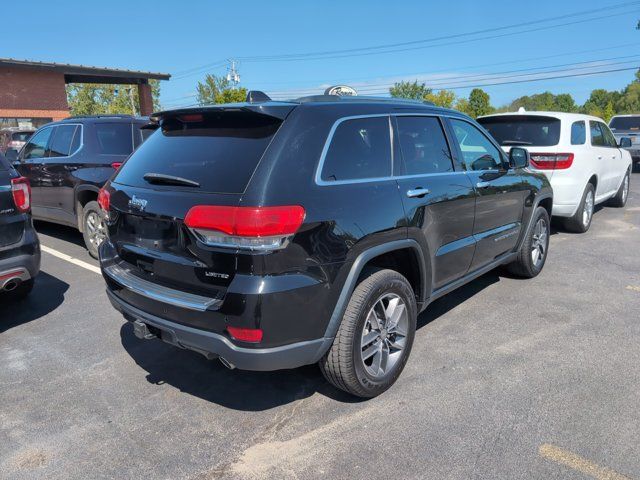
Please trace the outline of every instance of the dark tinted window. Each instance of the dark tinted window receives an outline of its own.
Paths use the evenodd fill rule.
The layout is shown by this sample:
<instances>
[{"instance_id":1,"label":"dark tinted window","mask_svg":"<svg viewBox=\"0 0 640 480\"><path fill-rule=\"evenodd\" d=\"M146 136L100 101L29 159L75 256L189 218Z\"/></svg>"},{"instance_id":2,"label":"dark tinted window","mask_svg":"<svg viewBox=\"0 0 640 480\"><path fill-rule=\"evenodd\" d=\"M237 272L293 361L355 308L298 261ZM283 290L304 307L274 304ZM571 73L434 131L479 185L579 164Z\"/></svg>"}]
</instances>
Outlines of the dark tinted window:
<instances>
[{"instance_id":1,"label":"dark tinted window","mask_svg":"<svg viewBox=\"0 0 640 480\"><path fill-rule=\"evenodd\" d=\"M62 125L54 128L54 132L53 132L49 147L49 157L64 157L70 155L72 142L76 129L76 125Z\"/></svg>"},{"instance_id":2,"label":"dark tinted window","mask_svg":"<svg viewBox=\"0 0 640 480\"><path fill-rule=\"evenodd\" d=\"M27 132L14 132L11 136L12 141L17 141L26 142L33 133L34 132L31 131Z\"/></svg>"},{"instance_id":3,"label":"dark tinted window","mask_svg":"<svg viewBox=\"0 0 640 480\"><path fill-rule=\"evenodd\" d=\"M590 121L589 124L590 124L591 144L593 146L605 146L605 142L603 134L601 130L598 122Z\"/></svg>"},{"instance_id":4,"label":"dark tinted window","mask_svg":"<svg viewBox=\"0 0 640 480\"><path fill-rule=\"evenodd\" d=\"M130 123L97 123L93 125L98 147L98 151L102 154L127 155L131 153L133 149L132 136L132 129Z\"/></svg>"},{"instance_id":5,"label":"dark tinted window","mask_svg":"<svg viewBox=\"0 0 640 480\"><path fill-rule=\"evenodd\" d=\"M584 121L577 121L572 124L571 129L571 145L581 145L585 144L586 140L586 126Z\"/></svg>"},{"instance_id":6,"label":"dark tinted window","mask_svg":"<svg viewBox=\"0 0 640 480\"><path fill-rule=\"evenodd\" d=\"M1 170L5 171L10 169L11 168L8 160L0 153L0 170Z\"/></svg>"},{"instance_id":7,"label":"dark tinted window","mask_svg":"<svg viewBox=\"0 0 640 480\"><path fill-rule=\"evenodd\" d=\"M490 132L493 137L503 146L551 146L559 144L561 121L555 118L531 115L522 115L512 115L498 116L478 119L479 123Z\"/></svg>"},{"instance_id":8,"label":"dark tinted window","mask_svg":"<svg viewBox=\"0 0 640 480\"><path fill-rule=\"evenodd\" d=\"M451 119L451 123L457 140L459 144L465 165L467 170L484 170L499 169L502 164L502 158L500 150L494 146L484 134L477 128L471 124L465 121L455 119Z\"/></svg>"},{"instance_id":9,"label":"dark tinted window","mask_svg":"<svg viewBox=\"0 0 640 480\"><path fill-rule=\"evenodd\" d=\"M22 158L29 159L41 158L45 157L47 145L52 132L53 128L47 127L35 134L25 146L22 152Z\"/></svg>"},{"instance_id":10,"label":"dark tinted window","mask_svg":"<svg viewBox=\"0 0 640 480\"><path fill-rule=\"evenodd\" d=\"M604 142L605 146L615 148L619 147L618 146L616 140L614 136L610 130L604 123L600 123L600 128L604 138Z\"/></svg>"},{"instance_id":11,"label":"dark tinted window","mask_svg":"<svg viewBox=\"0 0 640 480\"><path fill-rule=\"evenodd\" d=\"M384 177L391 176L391 151L389 127L389 120L387 116L353 119L344 121L339 124L335 131L325 158L321 178L325 181L336 181Z\"/></svg>"},{"instance_id":12,"label":"dark tinted window","mask_svg":"<svg viewBox=\"0 0 640 480\"><path fill-rule=\"evenodd\" d=\"M640 116L634 116L630 117L613 117L609 125L611 129L616 130L640 130Z\"/></svg>"},{"instance_id":13,"label":"dark tinted window","mask_svg":"<svg viewBox=\"0 0 640 480\"><path fill-rule=\"evenodd\" d=\"M82 141L83 127L81 126L77 126L72 141L70 151L71 155L78 151L81 145Z\"/></svg>"},{"instance_id":14,"label":"dark tinted window","mask_svg":"<svg viewBox=\"0 0 640 480\"><path fill-rule=\"evenodd\" d=\"M145 142L141 144L119 171L114 181L133 186L150 186L142 177L149 172L182 177L200 183L199 191L227 193L242 193L259 161L277 130L281 122L271 117L240 112L216 112L205 115L190 115L188 120L168 119Z\"/></svg>"},{"instance_id":15,"label":"dark tinted window","mask_svg":"<svg viewBox=\"0 0 640 480\"><path fill-rule=\"evenodd\" d=\"M434 117L407 117L401 116L397 118L399 140L405 167L404 175L413 175L454 171L450 151L439 120Z\"/></svg>"}]
</instances>

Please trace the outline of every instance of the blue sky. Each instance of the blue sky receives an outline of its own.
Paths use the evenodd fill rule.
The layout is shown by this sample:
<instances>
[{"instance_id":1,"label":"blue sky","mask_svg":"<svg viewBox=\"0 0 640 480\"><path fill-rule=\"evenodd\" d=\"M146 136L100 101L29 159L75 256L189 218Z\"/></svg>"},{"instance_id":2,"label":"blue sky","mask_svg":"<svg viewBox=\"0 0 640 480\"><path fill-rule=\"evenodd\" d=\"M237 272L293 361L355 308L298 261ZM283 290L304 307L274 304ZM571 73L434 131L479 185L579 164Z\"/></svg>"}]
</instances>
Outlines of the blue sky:
<instances>
[{"instance_id":1,"label":"blue sky","mask_svg":"<svg viewBox=\"0 0 640 480\"><path fill-rule=\"evenodd\" d=\"M224 74L227 67L201 67L231 58L258 57L362 48L423 40L487 29L487 34L412 44L391 53L291 61L244 59L238 64L243 87L261 89L277 97L322 91L324 85L343 83L356 85L359 90L374 93L383 92L388 84L399 79L422 79L438 87L461 86L488 82L486 75L513 76L519 73L501 73L543 67L570 73L640 66L640 31L634 29L640 16L640 3L621 0L591 1L578 0L518 2L512 0L402 1L244 1L226 2L204 1L171 1L137 2L114 0L100 1L29 1L29 14L13 16L3 22L0 57L49 61L172 73L176 77L162 86L162 101L166 107L192 104L195 85L206 72ZM578 102L583 102L594 88L620 89L633 79L633 70L608 74L484 87L490 94L494 105L502 105L519 96L546 91L572 93ZM558 16L554 21L514 29L498 30L491 29ZM624 5L575 18L569 15L582 11ZM580 22L555 28L545 27L567 22ZM468 95L469 88L456 89L458 95ZM539 30L515 35L510 33L530 29ZM480 38L499 34L510 34L499 38ZM537 78L533 75L513 79Z\"/></svg>"}]
</instances>

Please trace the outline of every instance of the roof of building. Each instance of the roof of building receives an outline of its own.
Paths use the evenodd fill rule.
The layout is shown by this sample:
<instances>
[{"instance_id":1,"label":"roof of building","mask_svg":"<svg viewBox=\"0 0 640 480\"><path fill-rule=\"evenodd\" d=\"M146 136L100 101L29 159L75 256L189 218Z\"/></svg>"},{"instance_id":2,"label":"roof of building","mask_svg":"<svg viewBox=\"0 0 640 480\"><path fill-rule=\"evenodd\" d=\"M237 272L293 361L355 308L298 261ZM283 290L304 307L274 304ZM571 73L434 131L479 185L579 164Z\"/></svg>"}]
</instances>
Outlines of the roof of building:
<instances>
[{"instance_id":1,"label":"roof of building","mask_svg":"<svg viewBox=\"0 0 640 480\"><path fill-rule=\"evenodd\" d=\"M66 83L143 83L150 79L163 80L169 80L172 75L165 73L149 72L100 67L49 62L45 62L7 58L0 58L0 68L4 67L23 68L41 70L45 70L64 73Z\"/></svg>"}]
</instances>

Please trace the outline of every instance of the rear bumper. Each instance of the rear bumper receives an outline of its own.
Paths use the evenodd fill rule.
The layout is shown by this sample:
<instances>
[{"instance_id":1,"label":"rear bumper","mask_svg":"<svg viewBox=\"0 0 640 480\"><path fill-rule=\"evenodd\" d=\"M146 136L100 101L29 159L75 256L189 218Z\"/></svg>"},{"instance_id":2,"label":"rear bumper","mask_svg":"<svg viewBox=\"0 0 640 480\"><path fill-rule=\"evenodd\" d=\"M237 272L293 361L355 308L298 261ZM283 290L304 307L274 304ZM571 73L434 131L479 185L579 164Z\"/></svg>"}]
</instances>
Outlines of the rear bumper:
<instances>
[{"instance_id":1,"label":"rear bumper","mask_svg":"<svg viewBox=\"0 0 640 480\"><path fill-rule=\"evenodd\" d=\"M30 278L34 278L39 274L41 259L41 253L39 241L36 233L29 219L21 240L15 244L0 248L0 272L10 271L22 268L26 269Z\"/></svg>"},{"instance_id":2,"label":"rear bumper","mask_svg":"<svg viewBox=\"0 0 640 480\"><path fill-rule=\"evenodd\" d=\"M107 288L107 294L113 306L124 315L127 320L132 321L139 320L147 325L159 330L161 339L166 342L179 347L189 349L201 353L210 358L221 357L234 366L243 370L266 371L293 368L317 362L328 348L332 340L323 338L308 341L304 341L271 348L244 348L233 344L224 335L190 327L163 319L138 309L119 298Z\"/></svg>"},{"instance_id":3,"label":"rear bumper","mask_svg":"<svg viewBox=\"0 0 640 480\"><path fill-rule=\"evenodd\" d=\"M569 175L562 174L565 172L555 172L550 181L553 191L553 202L552 215L562 217L570 217L575 214L581 201L584 190L584 185L580 186L576 180Z\"/></svg>"}]
</instances>

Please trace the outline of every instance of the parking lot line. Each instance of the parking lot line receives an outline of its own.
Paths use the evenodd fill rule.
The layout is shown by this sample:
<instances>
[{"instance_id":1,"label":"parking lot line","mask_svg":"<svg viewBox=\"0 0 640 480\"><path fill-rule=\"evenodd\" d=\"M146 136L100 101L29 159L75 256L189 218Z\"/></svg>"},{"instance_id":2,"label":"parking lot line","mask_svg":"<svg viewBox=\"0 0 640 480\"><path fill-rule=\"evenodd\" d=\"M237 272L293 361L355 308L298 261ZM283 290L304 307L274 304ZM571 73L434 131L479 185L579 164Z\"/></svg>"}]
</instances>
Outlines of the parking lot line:
<instances>
[{"instance_id":1,"label":"parking lot line","mask_svg":"<svg viewBox=\"0 0 640 480\"><path fill-rule=\"evenodd\" d=\"M600 466L576 454L551 444L544 444L539 447L539 455L555 462L566 466L598 480L631 480L630 477L620 474L608 468Z\"/></svg>"},{"instance_id":2,"label":"parking lot line","mask_svg":"<svg viewBox=\"0 0 640 480\"><path fill-rule=\"evenodd\" d=\"M53 249L44 245L41 245L41 249L42 251L78 266L86 269L98 274L101 274L100 268L68 255Z\"/></svg>"},{"instance_id":3,"label":"parking lot line","mask_svg":"<svg viewBox=\"0 0 640 480\"><path fill-rule=\"evenodd\" d=\"M630 285L629 285L625 288L632 291L640 292L640 286Z\"/></svg>"}]
</instances>

